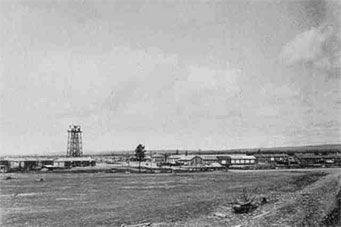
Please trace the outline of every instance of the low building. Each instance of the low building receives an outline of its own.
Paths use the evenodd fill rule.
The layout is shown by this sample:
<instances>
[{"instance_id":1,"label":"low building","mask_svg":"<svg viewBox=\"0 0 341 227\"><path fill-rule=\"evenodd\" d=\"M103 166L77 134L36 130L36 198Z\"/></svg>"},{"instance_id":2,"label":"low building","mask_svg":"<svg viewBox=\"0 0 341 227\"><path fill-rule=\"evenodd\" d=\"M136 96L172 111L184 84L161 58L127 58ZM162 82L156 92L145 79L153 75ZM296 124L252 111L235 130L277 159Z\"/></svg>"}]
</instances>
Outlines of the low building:
<instances>
[{"instance_id":1,"label":"low building","mask_svg":"<svg viewBox=\"0 0 341 227\"><path fill-rule=\"evenodd\" d=\"M26 171L37 170L41 169L44 165L48 165L53 163L53 159L49 158L37 157L18 157L16 158L5 158L0 162L1 168L3 172L12 171Z\"/></svg>"},{"instance_id":2,"label":"low building","mask_svg":"<svg viewBox=\"0 0 341 227\"><path fill-rule=\"evenodd\" d=\"M171 164L177 164L179 159L180 159L186 155L172 155L168 157L167 158L167 162Z\"/></svg>"},{"instance_id":3,"label":"low building","mask_svg":"<svg viewBox=\"0 0 341 227\"><path fill-rule=\"evenodd\" d=\"M139 161L137 157L134 155L129 157L128 157L127 161L128 163L131 162L137 162ZM150 156L145 156L142 160L141 158L141 162L146 162L144 161L150 162L152 161L152 157Z\"/></svg>"},{"instance_id":4,"label":"low building","mask_svg":"<svg viewBox=\"0 0 341 227\"><path fill-rule=\"evenodd\" d=\"M254 155L256 158L258 164L283 164L288 162L288 155L286 154L254 154Z\"/></svg>"},{"instance_id":5,"label":"low building","mask_svg":"<svg viewBox=\"0 0 341 227\"><path fill-rule=\"evenodd\" d=\"M53 161L53 165L51 166L46 166L50 168L50 167L59 168L70 168L72 167L71 162L72 161L66 160L63 158L59 158Z\"/></svg>"},{"instance_id":6,"label":"low building","mask_svg":"<svg viewBox=\"0 0 341 227\"><path fill-rule=\"evenodd\" d=\"M3 173L8 172L9 166L9 161L7 160L0 160L0 172Z\"/></svg>"},{"instance_id":7,"label":"low building","mask_svg":"<svg viewBox=\"0 0 341 227\"><path fill-rule=\"evenodd\" d=\"M214 164L212 163L216 163L220 164L219 161L219 160L216 155L202 155L200 156L202 159L204 164L208 166Z\"/></svg>"},{"instance_id":8,"label":"low building","mask_svg":"<svg viewBox=\"0 0 341 227\"><path fill-rule=\"evenodd\" d=\"M231 157L229 156L217 156L218 162L220 165L226 167L226 168L230 166L231 164Z\"/></svg>"},{"instance_id":9,"label":"low building","mask_svg":"<svg viewBox=\"0 0 341 227\"><path fill-rule=\"evenodd\" d=\"M150 168L158 168L158 167L157 163L149 161L144 161L140 162L136 161L131 161L127 164L131 167L135 167Z\"/></svg>"},{"instance_id":10,"label":"low building","mask_svg":"<svg viewBox=\"0 0 341 227\"><path fill-rule=\"evenodd\" d=\"M247 155L229 155L229 156L231 159L231 168L245 168L254 167L256 164L256 158L255 156Z\"/></svg>"},{"instance_id":11,"label":"low building","mask_svg":"<svg viewBox=\"0 0 341 227\"><path fill-rule=\"evenodd\" d=\"M341 166L341 156L336 154L334 155L324 155L306 154L296 154L295 157L298 162L301 166L302 167L312 167L317 166L315 167L330 166Z\"/></svg>"},{"instance_id":12,"label":"low building","mask_svg":"<svg viewBox=\"0 0 341 227\"><path fill-rule=\"evenodd\" d=\"M156 154L152 155L152 162L157 163L159 165L166 162L166 156L163 154Z\"/></svg>"},{"instance_id":13,"label":"low building","mask_svg":"<svg viewBox=\"0 0 341 227\"><path fill-rule=\"evenodd\" d=\"M68 168L75 167L79 167L94 166L96 165L96 161L90 157L65 157L61 158L58 158L53 161L53 166L56 167Z\"/></svg>"},{"instance_id":14,"label":"low building","mask_svg":"<svg viewBox=\"0 0 341 227\"><path fill-rule=\"evenodd\" d=\"M177 160L177 164L178 163L185 166L202 166L204 165L204 161L203 160L200 156L190 155L186 155L181 157L179 157L181 158Z\"/></svg>"}]
</instances>

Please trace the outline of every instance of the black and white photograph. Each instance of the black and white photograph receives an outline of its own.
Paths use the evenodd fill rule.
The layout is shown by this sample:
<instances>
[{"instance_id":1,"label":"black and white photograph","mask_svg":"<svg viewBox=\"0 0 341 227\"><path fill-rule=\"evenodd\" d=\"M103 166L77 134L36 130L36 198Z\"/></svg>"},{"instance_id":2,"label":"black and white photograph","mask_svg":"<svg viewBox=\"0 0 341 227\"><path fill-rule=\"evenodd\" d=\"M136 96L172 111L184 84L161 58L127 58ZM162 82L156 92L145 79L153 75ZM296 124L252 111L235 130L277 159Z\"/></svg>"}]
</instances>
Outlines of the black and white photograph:
<instances>
[{"instance_id":1,"label":"black and white photograph","mask_svg":"<svg viewBox=\"0 0 341 227\"><path fill-rule=\"evenodd\" d=\"M341 1L337 0L0 0L0 226L7 227L241 227L341 227Z\"/></svg>"}]
</instances>

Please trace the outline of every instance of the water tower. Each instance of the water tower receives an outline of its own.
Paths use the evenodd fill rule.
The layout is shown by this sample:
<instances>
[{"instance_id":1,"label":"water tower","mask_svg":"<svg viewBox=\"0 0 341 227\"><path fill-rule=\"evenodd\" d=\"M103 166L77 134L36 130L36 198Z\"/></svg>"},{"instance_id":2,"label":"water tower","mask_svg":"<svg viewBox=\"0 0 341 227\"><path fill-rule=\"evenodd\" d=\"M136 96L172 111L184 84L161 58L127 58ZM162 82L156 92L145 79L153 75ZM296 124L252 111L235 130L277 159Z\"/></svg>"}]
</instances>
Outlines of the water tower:
<instances>
[{"instance_id":1,"label":"water tower","mask_svg":"<svg viewBox=\"0 0 341 227\"><path fill-rule=\"evenodd\" d=\"M66 155L69 157L79 157L83 156L82 147L82 132L80 126L81 125L70 125L68 131L67 153Z\"/></svg>"}]
</instances>

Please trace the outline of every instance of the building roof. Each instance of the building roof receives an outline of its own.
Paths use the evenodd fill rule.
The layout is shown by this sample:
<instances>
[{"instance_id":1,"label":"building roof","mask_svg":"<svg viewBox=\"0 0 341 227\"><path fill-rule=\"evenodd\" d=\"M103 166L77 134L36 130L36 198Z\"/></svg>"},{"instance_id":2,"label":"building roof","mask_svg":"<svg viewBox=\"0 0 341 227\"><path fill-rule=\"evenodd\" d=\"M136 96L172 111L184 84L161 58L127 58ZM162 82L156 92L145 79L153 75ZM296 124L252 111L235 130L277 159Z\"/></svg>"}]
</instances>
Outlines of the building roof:
<instances>
[{"instance_id":1,"label":"building roof","mask_svg":"<svg viewBox=\"0 0 341 227\"><path fill-rule=\"evenodd\" d=\"M179 159L185 156L186 155L172 155L167 158L168 159Z\"/></svg>"},{"instance_id":2,"label":"building roof","mask_svg":"<svg viewBox=\"0 0 341 227\"><path fill-rule=\"evenodd\" d=\"M208 161L213 161L218 160L218 159L216 155L202 155L200 156L203 160Z\"/></svg>"},{"instance_id":3,"label":"building roof","mask_svg":"<svg viewBox=\"0 0 341 227\"><path fill-rule=\"evenodd\" d=\"M161 154L156 154L152 155L152 158L165 158L165 155Z\"/></svg>"},{"instance_id":4,"label":"building roof","mask_svg":"<svg viewBox=\"0 0 341 227\"><path fill-rule=\"evenodd\" d=\"M188 156L185 155L183 156L178 160L181 161L189 161L197 157L200 158L202 157L195 155L186 155Z\"/></svg>"},{"instance_id":5,"label":"building roof","mask_svg":"<svg viewBox=\"0 0 341 227\"><path fill-rule=\"evenodd\" d=\"M90 157L64 157L62 158L58 158L53 161L57 162L61 162L72 161L70 162L75 161L93 161L95 160Z\"/></svg>"},{"instance_id":6,"label":"building roof","mask_svg":"<svg viewBox=\"0 0 341 227\"><path fill-rule=\"evenodd\" d=\"M146 155L144 159L152 160L151 159L153 158L149 155Z\"/></svg>"},{"instance_id":7,"label":"building roof","mask_svg":"<svg viewBox=\"0 0 341 227\"><path fill-rule=\"evenodd\" d=\"M51 158L34 157L33 157L13 157L9 158L4 158L1 160L8 161L18 162L27 161L53 161L53 159Z\"/></svg>"},{"instance_id":8,"label":"building roof","mask_svg":"<svg viewBox=\"0 0 341 227\"><path fill-rule=\"evenodd\" d=\"M252 156L258 157L262 158L261 157L265 158L278 157L288 157L288 154L255 154Z\"/></svg>"},{"instance_id":9,"label":"building roof","mask_svg":"<svg viewBox=\"0 0 341 227\"><path fill-rule=\"evenodd\" d=\"M219 159L225 158L238 159L256 159L256 157L251 155L246 155L238 154L234 155L228 154L230 155L186 155L172 155L167 158L170 159L177 159L181 161L187 161L191 160L195 157L199 157L203 159L204 160L217 160L219 156Z\"/></svg>"},{"instance_id":10,"label":"building roof","mask_svg":"<svg viewBox=\"0 0 341 227\"><path fill-rule=\"evenodd\" d=\"M256 157L255 156L247 155L229 155L228 156L232 158L230 159L256 159Z\"/></svg>"},{"instance_id":11,"label":"building roof","mask_svg":"<svg viewBox=\"0 0 341 227\"><path fill-rule=\"evenodd\" d=\"M231 157L229 156L223 155L219 155L218 154L217 159L222 160L231 159Z\"/></svg>"},{"instance_id":12,"label":"building roof","mask_svg":"<svg viewBox=\"0 0 341 227\"><path fill-rule=\"evenodd\" d=\"M324 158L324 159L328 158L326 159L330 158L332 159L337 158L341 158L341 156L339 155L322 155L306 154L296 154L295 156L299 158L304 158L315 159L319 159Z\"/></svg>"}]
</instances>

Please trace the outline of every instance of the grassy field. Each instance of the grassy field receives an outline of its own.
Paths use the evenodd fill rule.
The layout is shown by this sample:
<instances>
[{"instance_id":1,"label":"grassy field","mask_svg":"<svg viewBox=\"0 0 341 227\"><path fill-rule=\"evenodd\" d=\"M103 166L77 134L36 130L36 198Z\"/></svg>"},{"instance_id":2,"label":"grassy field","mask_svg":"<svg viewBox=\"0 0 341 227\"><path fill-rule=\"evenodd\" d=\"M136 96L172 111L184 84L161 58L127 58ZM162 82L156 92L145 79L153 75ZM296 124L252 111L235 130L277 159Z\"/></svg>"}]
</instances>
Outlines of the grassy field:
<instances>
[{"instance_id":1,"label":"grassy field","mask_svg":"<svg viewBox=\"0 0 341 227\"><path fill-rule=\"evenodd\" d=\"M296 191L317 180L322 175L318 173L308 173L301 171L274 171L268 172L261 171L257 172L216 172L172 175L168 174L119 174L101 173L91 174L87 173L71 174L10 174L15 178L11 180L4 180L9 174L1 175L0 197L1 217L1 226L119 226L123 224L130 224L146 222L170 222L184 221L206 215L214 211L216 207L226 204L231 201L233 196L238 196L244 187L252 189L258 186L257 194L266 194ZM44 178L43 182L36 182L37 178Z\"/></svg>"}]
</instances>

